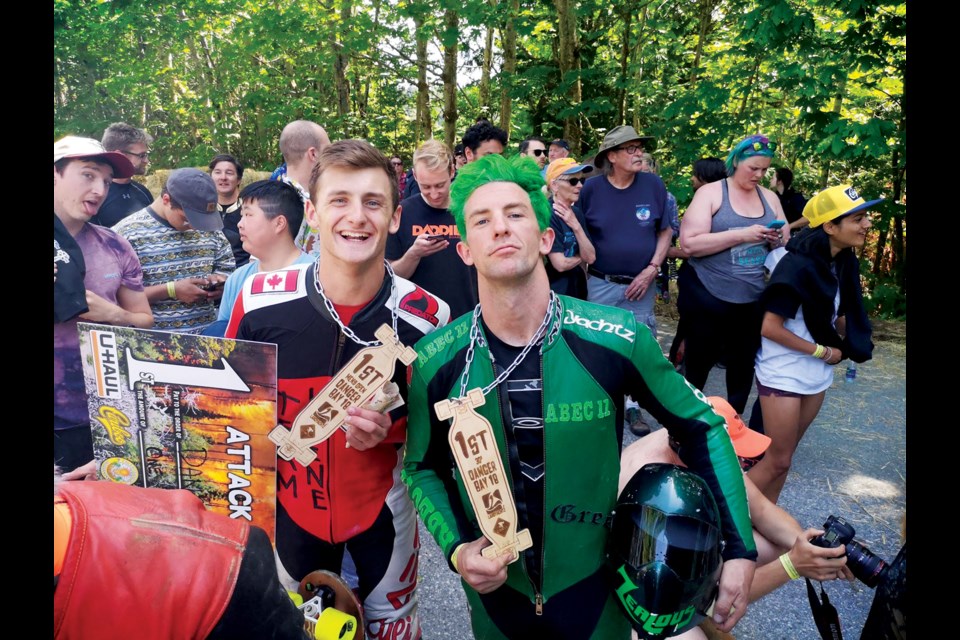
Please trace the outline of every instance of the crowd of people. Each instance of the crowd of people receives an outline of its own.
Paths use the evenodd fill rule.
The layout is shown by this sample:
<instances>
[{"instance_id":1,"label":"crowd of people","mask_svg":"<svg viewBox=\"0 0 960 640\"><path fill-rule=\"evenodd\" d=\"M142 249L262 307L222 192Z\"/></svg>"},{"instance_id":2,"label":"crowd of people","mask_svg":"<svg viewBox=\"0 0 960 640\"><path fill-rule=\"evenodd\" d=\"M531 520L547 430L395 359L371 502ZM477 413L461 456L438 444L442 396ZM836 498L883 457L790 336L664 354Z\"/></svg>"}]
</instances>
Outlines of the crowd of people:
<instances>
[{"instance_id":1,"label":"crowd of people","mask_svg":"<svg viewBox=\"0 0 960 640\"><path fill-rule=\"evenodd\" d=\"M299 119L286 125L278 140L284 163L270 178L241 186L245 165L229 153L214 156L207 169L174 169L156 197L134 179L149 167L150 134L121 122L106 128L101 141L72 135L55 142L54 392L54 462L62 473L55 498L55 633L64 637L105 624L80 609L110 588L82 578L92 561L80 562L78 522L105 536L101 515L133 526L133 506L118 516L105 506L116 500L173 513L162 496L135 497L70 489L71 481L97 478L77 334L79 320L277 344L278 423L287 426L360 348L382 344L374 332L385 323L420 356L409 369L399 361L386 375L406 402L385 413L353 405L340 432L315 446L318 458L308 465L277 459L276 575L257 564L256 577L224 573L243 588L241 601L221 593L223 619L190 610L199 637L242 637L245 622L269 604L272 613L246 630L268 638L262 620L271 620L274 637L297 637L296 612L275 597L317 568L347 574L363 604L368 637L416 638L423 634L417 600L418 514L464 585L475 638L628 638L632 627L643 637L674 635L730 632L752 601L800 575L822 580L849 578L842 551L810 544L821 531L803 527L776 505L798 443L823 404L837 362L869 360L873 347L862 299L856 250L865 243L871 205L849 185L830 186L806 201L792 188L792 172L779 166L766 186L776 146L763 135L748 135L721 159L703 158L693 165L694 197L682 214L658 173L653 139L626 125L609 129L593 159L576 160L566 140L528 137L508 160L508 133L483 119L470 126L455 149L428 139L413 152L411 167L362 140L331 141L321 125ZM516 553L490 554L470 495L474 479L463 476L450 450L449 423L433 409L442 400L464 403L471 389L487 398L471 410L490 428L507 483L482 499L488 513L511 497L532 544ZM710 548L687 549L680 540L692 520L652 500L649 482L687 483L690 476L712 516L695 524ZM680 261L677 303L680 319L668 359L660 346L654 309L658 277L670 277L670 261ZM208 525L240 543L231 553L207 544L206 564L247 562L248 530L218 523L212 514L194 515L184 535ZM701 391L712 368L725 368L727 398L705 398ZM765 436L740 420L755 383ZM159 556L152 570L175 574L173 590L191 577ZM83 584L85 599L67 600L64 575ZM280 273L284 290L265 290L258 274ZM624 450L624 428L643 437ZM258 600L249 591L259 578L267 595ZM663 426L652 432L643 411ZM129 553L117 545L101 553ZM159 546L179 542L160 535Z\"/></svg>"}]
</instances>

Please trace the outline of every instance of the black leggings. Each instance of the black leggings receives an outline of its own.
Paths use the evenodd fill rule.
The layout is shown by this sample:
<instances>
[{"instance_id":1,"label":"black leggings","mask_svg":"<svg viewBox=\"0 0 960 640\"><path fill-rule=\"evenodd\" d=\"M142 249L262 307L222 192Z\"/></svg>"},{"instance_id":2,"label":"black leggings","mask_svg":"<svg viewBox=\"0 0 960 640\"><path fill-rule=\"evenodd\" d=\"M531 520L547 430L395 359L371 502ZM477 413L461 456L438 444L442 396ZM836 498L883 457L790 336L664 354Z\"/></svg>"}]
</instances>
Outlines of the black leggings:
<instances>
[{"instance_id":1,"label":"black leggings","mask_svg":"<svg viewBox=\"0 0 960 640\"><path fill-rule=\"evenodd\" d=\"M684 326L686 344L685 357L685 378L702 391L712 367L721 362L726 366L727 399L739 415L743 413L753 382L755 357L760 345L760 331L763 313L759 302L737 304L720 300L708 292L689 263L685 262L679 271L678 286L678 310Z\"/></svg>"}]
</instances>

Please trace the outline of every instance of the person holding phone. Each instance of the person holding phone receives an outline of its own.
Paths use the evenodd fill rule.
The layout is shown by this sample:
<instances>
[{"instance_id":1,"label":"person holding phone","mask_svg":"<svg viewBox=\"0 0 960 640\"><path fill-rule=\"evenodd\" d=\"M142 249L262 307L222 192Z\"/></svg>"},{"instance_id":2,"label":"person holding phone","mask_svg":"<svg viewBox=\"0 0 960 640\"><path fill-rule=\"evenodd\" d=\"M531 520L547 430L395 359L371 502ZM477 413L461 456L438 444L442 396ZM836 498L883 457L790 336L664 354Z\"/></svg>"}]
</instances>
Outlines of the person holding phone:
<instances>
[{"instance_id":1,"label":"person holding phone","mask_svg":"<svg viewBox=\"0 0 960 640\"><path fill-rule=\"evenodd\" d=\"M457 254L456 246L461 240L453 216L449 211L450 189L455 173L453 155L444 143L432 139L420 144L413 156L413 172L420 190L401 201L402 215L398 229L389 236L386 246L386 257L396 273L440 297L449 304L453 314L459 315L473 308L477 301L476 270L464 264Z\"/></svg>"},{"instance_id":2,"label":"person holding phone","mask_svg":"<svg viewBox=\"0 0 960 640\"><path fill-rule=\"evenodd\" d=\"M125 218L113 227L113 231L130 242L143 267L143 285L154 316L156 329L171 332L199 334L216 320L219 302L223 294L223 283L236 267L233 249L222 231L223 221L217 207L218 193L213 177L199 169L184 168L172 171L158 198L149 206Z\"/></svg>"},{"instance_id":3,"label":"person holding phone","mask_svg":"<svg viewBox=\"0 0 960 640\"><path fill-rule=\"evenodd\" d=\"M787 244L787 253L778 263L760 300L764 313L761 332L761 347L756 356L757 387L766 434L773 439L766 456L750 471L751 478L770 501L777 502L799 442L821 408L827 388L833 383L833 366L848 357L855 362L864 362L872 357L871 328L863 306L858 259L853 249L862 247L871 224L867 210L881 200L865 201L850 184L827 188L812 198L802 211L811 228Z\"/></svg>"},{"instance_id":4,"label":"person holding phone","mask_svg":"<svg viewBox=\"0 0 960 640\"><path fill-rule=\"evenodd\" d=\"M690 256L678 272L678 309L685 326L685 377L696 387L702 389L712 368L720 362L726 366L727 399L739 414L744 411L754 376L754 357L759 346L762 313L758 301L764 288L764 262L769 251L790 238L786 226L776 230L769 225L775 220L786 221L778 199L772 191L760 186L774 156L774 145L765 135L750 135L736 145L726 159L728 178L699 187L681 222L680 244Z\"/></svg>"}]
</instances>

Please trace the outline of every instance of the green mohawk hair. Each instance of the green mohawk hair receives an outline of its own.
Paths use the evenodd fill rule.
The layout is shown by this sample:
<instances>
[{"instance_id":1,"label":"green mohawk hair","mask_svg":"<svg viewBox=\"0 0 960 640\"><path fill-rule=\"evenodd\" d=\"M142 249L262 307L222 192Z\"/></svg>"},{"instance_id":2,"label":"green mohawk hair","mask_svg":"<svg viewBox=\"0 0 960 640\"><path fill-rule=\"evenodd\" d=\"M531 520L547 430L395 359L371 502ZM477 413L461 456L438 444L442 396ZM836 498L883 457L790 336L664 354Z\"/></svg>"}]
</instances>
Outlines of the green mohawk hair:
<instances>
[{"instance_id":1,"label":"green mohawk hair","mask_svg":"<svg viewBox=\"0 0 960 640\"><path fill-rule=\"evenodd\" d=\"M509 160L498 154L490 154L468 164L461 168L452 184L450 193L451 201L450 210L456 222L462 240L466 242L466 231L464 217L464 208L468 199L477 188L492 182L512 182L521 187L529 196L540 230L545 230L549 225L552 209L542 190L545 184L538 165L532 158L525 156L516 156Z\"/></svg>"}]
</instances>

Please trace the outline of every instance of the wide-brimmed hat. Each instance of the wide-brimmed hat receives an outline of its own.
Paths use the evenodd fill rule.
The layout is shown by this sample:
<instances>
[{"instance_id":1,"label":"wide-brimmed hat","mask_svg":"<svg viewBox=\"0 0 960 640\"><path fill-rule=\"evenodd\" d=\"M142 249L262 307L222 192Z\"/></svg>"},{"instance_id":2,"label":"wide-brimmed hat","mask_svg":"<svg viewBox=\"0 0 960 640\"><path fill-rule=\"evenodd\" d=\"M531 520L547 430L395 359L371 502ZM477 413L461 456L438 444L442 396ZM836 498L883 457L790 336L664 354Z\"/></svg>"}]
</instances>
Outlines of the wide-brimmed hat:
<instances>
[{"instance_id":1,"label":"wide-brimmed hat","mask_svg":"<svg viewBox=\"0 0 960 640\"><path fill-rule=\"evenodd\" d=\"M100 142L94 139L76 136L67 136L55 142L54 147L54 163L64 159L81 159L98 160L108 164L113 168L114 178L124 179L132 177L136 170L132 163L122 153L115 151L106 151Z\"/></svg>"},{"instance_id":2,"label":"wide-brimmed hat","mask_svg":"<svg viewBox=\"0 0 960 640\"><path fill-rule=\"evenodd\" d=\"M549 164L546 169L545 178L548 184L561 175L574 174L582 171L588 173L594 171L594 166L587 163L579 163L574 158L566 157L554 161Z\"/></svg>"},{"instance_id":3,"label":"wide-brimmed hat","mask_svg":"<svg viewBox=\"0 0 960 640\"><path fill-rule=\"evenodd\" d=\"M636 141L643 143L644 151L651 151L655 145L655 138L652 136L641 136L632 126L626 125L620 125L610 130L606 135L596 155L595 160L596 167L599 169L605 168L607 161L607 151L629 142Z\"/></svg>"},{"instance_id":4,"label":"wide-brimmed hat","mask_svg":"<svg viewBox=\"0 0 960 640\"><path fill-rule=\"evenodd\" d=\"M803 216L809 220L809 227L815 228L825 223L869 208L884 200L881 198L865 202L854 187L847 185L841 185L826 189L812 197L806 204L803 211Z\"/></svg>"},{"instance_id":5,"label":"wide-brimmed hat","mask_svg":"<svg viewBox=\"0 0 960 640\"><path fill-rule=\"evenodd\" d=\"M725 398L717 396L712 396L707 398L713 407L715 412L725 418L727 430L737 456L747 458L756 458L766 451L772 441L770 437L748 428L734 409Z\"/></svg>"},{"instance_id":6,"label":"wide-brimmed hat","mask_svg":"<svg viewBox=\"0 0 960 640\"><path fill-rule=\"evenodd\" d=\"M192 168L175 169L169 176L165 187L171 198L181 206L192 228L196 230L207 231L221 230L224 225L217 206L218 200L215 183L209 174L198 169Z\"/></svg>"}]
</instances>

